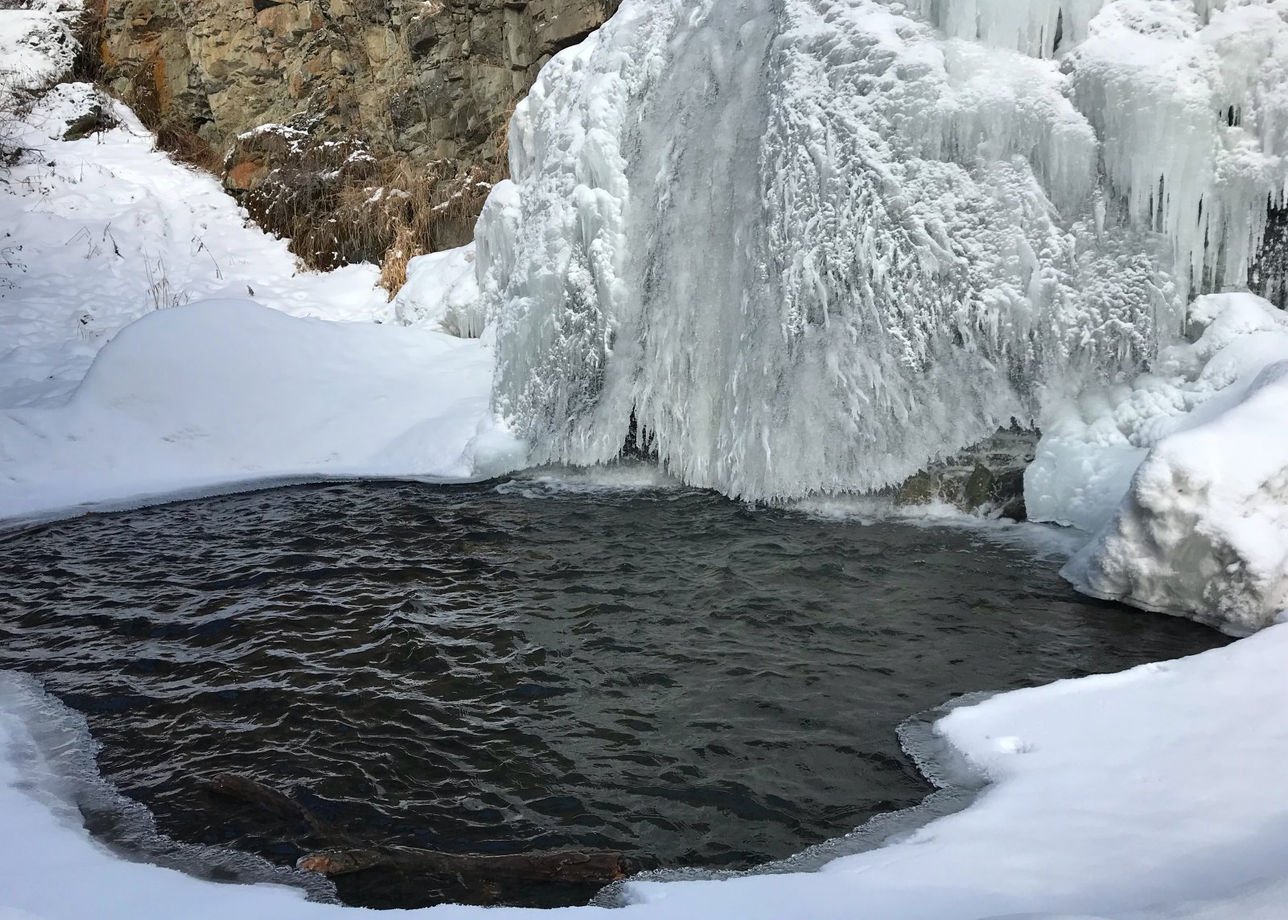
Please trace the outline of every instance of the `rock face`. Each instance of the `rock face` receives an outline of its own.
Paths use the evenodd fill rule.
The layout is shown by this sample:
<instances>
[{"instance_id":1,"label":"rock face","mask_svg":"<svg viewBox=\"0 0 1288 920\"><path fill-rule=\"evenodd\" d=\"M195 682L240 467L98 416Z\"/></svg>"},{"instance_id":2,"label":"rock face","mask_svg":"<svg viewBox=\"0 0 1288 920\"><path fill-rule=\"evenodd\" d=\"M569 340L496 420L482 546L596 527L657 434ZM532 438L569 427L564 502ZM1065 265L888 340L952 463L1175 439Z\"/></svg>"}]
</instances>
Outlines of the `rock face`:
<instances>
[{"instance_id":1,"label":"rock face","mask_svg":"<svg viewBox=\"0 0 1288 920\"><path fill-rule=\"evenodd\" d=\"M1038 433L1012 425L949 459L936 462L903 482L895 491L894 498L897 505L922 505L940 502L953 505L963 512L983 516L1025 520L1024 471L1033 459Z\"/></svg>"},{"instance_id":2,"label":"rock face","mask_svg":"<svg viewBox=\"0 0 1288 920\"><path fill-rule=\"evenodd\" d=\"M437 161L439 174L504 173L504 131L515 104L528 89L541 65L559 50L582 39L615 11L617 0L119 0L95 0L101 27L102 78L114 93L156 123L197 136L222 156L243 133L268 123L307 123L320 144L342 136L364 143L382 165L417 167ZM229 188L244 193L251 168L242 166Z\"/></svg>"}]
</instances>

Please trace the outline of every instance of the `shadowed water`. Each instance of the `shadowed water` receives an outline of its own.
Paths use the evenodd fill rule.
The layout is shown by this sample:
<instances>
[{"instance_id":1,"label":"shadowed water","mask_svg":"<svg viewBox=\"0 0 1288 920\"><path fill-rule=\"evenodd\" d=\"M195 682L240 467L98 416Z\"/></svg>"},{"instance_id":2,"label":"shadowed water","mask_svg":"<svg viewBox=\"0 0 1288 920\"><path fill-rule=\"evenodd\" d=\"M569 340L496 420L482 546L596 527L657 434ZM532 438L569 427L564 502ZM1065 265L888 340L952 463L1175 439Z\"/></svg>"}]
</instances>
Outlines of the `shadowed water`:
<instances>
[{"instance_id":1,"label":"shadowed water","mask_svg":"<svg viewBox=\"0 0 1288 920\"><path fill-rule=\"evenodd\" d=\"M824 520L785 510L755 508L687 489L570 489L532 480L457 487L378 483L306 486L62 522L0 538L0 667L29 671L90 720L103 773L155 813L160 829L180 839L247 849L284 863L319 845L396 842L456 852L511 853L572 846L621 849L639 866L741 868L788 855L853 828L877 813L914 804L929 790L899 748L894 729L905 717L966 691L1006 689L1197 652L1226 640L1196 625L1077 597L1057 576L1058 561L960 529ZM351 903L409 907L442 899L544 904L584 902L592 890L535 885L512 890L376 871L340 880L340 894ZM325 828L319 832L206 792L200 780L221 771L242 774L296 794Z\"/></svg>"}]
</instances>

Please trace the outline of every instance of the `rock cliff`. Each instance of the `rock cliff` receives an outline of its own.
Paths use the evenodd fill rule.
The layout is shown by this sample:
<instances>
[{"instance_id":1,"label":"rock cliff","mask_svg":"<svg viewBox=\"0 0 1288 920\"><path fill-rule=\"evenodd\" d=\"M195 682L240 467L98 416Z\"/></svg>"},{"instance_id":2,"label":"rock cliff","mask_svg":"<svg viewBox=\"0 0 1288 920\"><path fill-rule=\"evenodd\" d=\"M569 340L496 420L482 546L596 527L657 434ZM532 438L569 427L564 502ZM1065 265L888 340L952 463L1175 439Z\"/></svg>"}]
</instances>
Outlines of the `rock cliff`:
<instances>
[{"instance_id":1,"label":"rock cliff","mask_svg":"<svg viewBox=\"0 0 1288 920\"><path fill-rule=\"evenodd\" d=\"M441 181L453 180L457 187L437 195L439 205L466 186L504 174L504 131L511 112L547 59L595 29L616 9L616 0L159 0L96 0L101 80L160 129L190 142L198 140L224 158L225 182L242 196L252 192L291 154L315 163L319 146L339 141L368 149L384 178L430 171ZM481 194L452 209L454 226L440 226L414 249L456 244L467 237ZM275 145L237 139L261 125L281 123L308 135L310 144ZM375 182L369 168L357 171L363 182ZM373 256L366 252L343 253L339 258ZM271 228L290 233L290 225Z\"/></svg>"}]
</instances>

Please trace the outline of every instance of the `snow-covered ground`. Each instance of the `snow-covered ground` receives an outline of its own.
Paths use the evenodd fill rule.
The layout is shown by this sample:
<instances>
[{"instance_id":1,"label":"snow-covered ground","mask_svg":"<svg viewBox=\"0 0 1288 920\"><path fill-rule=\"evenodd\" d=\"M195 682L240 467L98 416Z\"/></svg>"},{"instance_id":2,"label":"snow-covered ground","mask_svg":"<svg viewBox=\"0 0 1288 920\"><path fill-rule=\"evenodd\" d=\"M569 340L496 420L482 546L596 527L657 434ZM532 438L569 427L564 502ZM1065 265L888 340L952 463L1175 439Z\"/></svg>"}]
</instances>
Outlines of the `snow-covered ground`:
<instances>
[{"instance_id":1,"label":"snow-covered ground","mask_svg":"<svg viewBox=\"0 0 1288 920\"><path fill-rule=\"evenodd\" d=\"M482 475L521 462L521 447L493 421L488 401L495 364L488 338L453 338L425 326L480 332L467 250L414 263L409 288L394 307L386 303L368 266L322 275L299 272L284 245L252 228L214 181L165 160L129 112L112 106L119 127L75 141L61 140L67 120L102 102L87 85L65 85L48 94L16 126L16 143L32 151L0 178L0 340L0 517L60 512L85 503L111 503L273 479L333 475ZM1288 795L1279 779L1288 757L1288 625L1273 625L1227 648L1184 660L1013 693L955 710L936 724L943 747L913 753L959 757L990 782L973 805L875 850L834 860L820 871L701 881L637 881L626 885L627 915L643 918L821 918L1211 920L1288 918ZM1197 340L1168 351L1149 376L1066 407L1044 442L1029 499L1038 513L1100 531L1069 571L1085 589L1246 629L1263 626L1284 603L1287 486L1288 334L1282 316L1248 295L1202 298L1190 313ZM112 855L86 833L59 747L88 744L75 716L22 680L0 674L0 920L357 917L368 912L310 902L282 887L219 885ZM16 83L36 84L57 74L71 58L59 0L43 0L34 11L0 10L0 98ZM1078 2L1068 28L1080 30L1100 3ZM434 917L482 917L480 908L441 907ZM603 908L553 911L587 918ZM394 313L426 327L393 326ZM977 0L985 14L1007 3Z\"/></svg>"},{"instance_id":2,"label":"snow-covered ground","mask_svg":"<svg viewBox=\"0 0 1288 920\"><path fill-rule=\"evenodd\" d=\"M495 425L489 406L494 357L487 343L399 325L370 264L320 274L301 270L283 242L254 227L214 178L169 161L128 109L113 103L87 84L68 82L44 94L21 119L7 119L6 143L27 151L0 177L0 519L45 514L282 479L374 475L468 478L504 471L522 460L517 444ZM0 11L0 95L12 99L13 86L42 84L70 61L65 24L56 12ZM99 106L118 124L79 140L63 140L68 123Z\"/></svg>"},{"instance_id":3,"label":"snow-covered ground","mask_svg":"<svg viewBox=\"0 0 1288 920\"><path fill-rule=\"evenodd\" d=\"M80 505L135 502L151 497L234 488L259 481L318 476L344 477L421 475L463 479L503 472L522 462L521 449L493 422L488 398L493 359L478 343L420 329L294 318L245 300L212 301L151 313L118 333L103 349L67 405L0 411L0 517L30 516Z\"/></svg>"},{"instance_id":4,"label":"snow-covered ground","mask_svg":"<svg viewBox=\"0 0 1288 920\"><path fill-rule=\"evenodd\" d=\"M153 139L127 108L112 103L88 84L72 83L56 87L19 123L12 143L28 150L17 165L0 173L0 226L4 231L0 280L0 407L51 405L64 400L84 376L96 352L124 326L146 314L206 299L246 298L293 315L348 321L391 320L393 315L372 265L353 266L325 274L302 271L285 243L254 227L213 177L179 165L154 149ZM116 128L73 141L61 140L69 121L100 105L120 122Z\"/></svg>"}]
</instances>

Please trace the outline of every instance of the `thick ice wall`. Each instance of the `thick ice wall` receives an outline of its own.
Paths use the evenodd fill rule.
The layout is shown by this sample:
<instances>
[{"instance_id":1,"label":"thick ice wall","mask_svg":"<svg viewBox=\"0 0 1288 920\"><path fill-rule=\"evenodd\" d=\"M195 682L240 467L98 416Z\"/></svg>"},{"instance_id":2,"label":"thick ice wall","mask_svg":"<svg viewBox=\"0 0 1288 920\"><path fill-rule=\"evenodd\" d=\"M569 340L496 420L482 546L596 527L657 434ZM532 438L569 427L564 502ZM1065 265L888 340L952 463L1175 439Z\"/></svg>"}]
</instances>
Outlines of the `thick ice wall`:
<instances>
[{"instance_id":1,"label":"thick ice wall","mask_svg":"<svg viewBox=\"0 0 1288 920\"><path fill-rule=\"evenodd\" d=\"M757 499L882 487L1014 419L1038 421L1056 397L1133 373L1180 332L1183 298L1190 287L1245 276L1267 198L1283 191L1281 88L1264 75L1279 66L1283 3L1231 2L1215 13L1171 0L1015 4L942 2L923 7L931 22L878 0L735 0L694 4L628 2L588 43L555 57L514 119L511 148L514 184L498 190L477 228L484 307L499 323L495 406L532 445L534 459L590 463L614 457L634 420L670 470L690 482Z\"/></svg>"},{"instance_id":2,"label":"thick ice wall","mask_svg":"<svg viewBox=\"0 0 1288 920\"><path fill-rule=\"evenodd\" d=\"M1093 121L1101 141L1101 162L1110 187L1136 226L1151 227L1169 239L1181 284L1197 291L1245 285L1253 256L1265 232L1268 203L1282 200L1288 178L1288 136L1288 2L1230 2L1223 11L1202 3L1195 6L1163 0L1118 0L1107 5L1091 24L1089 38L1069 55L1077 105Z\"/></svg>"},{"instance_id":3,"label":"thick ice wall","mask_svg":"<svg viewBox=\"0 0 1288 920\"><path fill-rule=\"evenodd\" d=\"M512 119L510 154L512 182L503 182L491 193L476 228L479 281L484 305L497 320L499 347L505 356L497 371L496 403L530 437L540 430L548 440L566 444L565 450L592 458L607 454L605 443L624 431L625 419L612 419L599 403L624 290L620 276L627 253L621 214L629 190L622 150L627 100L640 96L659 72L661 56L678 10L666 7L655 9L626 5L603 29L549 61Z\"/></svg>"}]
</instances>

